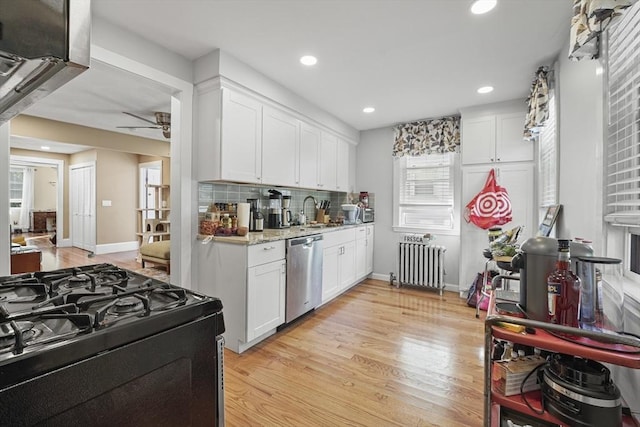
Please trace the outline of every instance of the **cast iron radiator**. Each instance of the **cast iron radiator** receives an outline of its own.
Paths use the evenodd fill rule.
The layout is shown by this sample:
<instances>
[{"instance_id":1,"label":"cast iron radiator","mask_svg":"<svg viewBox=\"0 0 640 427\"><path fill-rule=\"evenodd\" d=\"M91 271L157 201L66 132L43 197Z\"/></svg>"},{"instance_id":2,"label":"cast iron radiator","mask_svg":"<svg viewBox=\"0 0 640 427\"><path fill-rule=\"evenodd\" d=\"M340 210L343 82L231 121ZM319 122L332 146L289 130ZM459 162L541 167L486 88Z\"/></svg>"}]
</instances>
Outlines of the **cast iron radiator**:
<instances>
[{"instance_id":1,"label":"cast iron radiator","mask_svg":"<svg viewBox=\"0 0 640 427\"><path fill-rule=\"evenodd\" d=\"M446 248L441 246L418 242L419 243L400 242L398 248L397 264L398 280L396 286L409 285L430 288L438 290L441 296L445 286L444 277L445 273L444 266L444 259Z\"/></svg>"}]
</instances>

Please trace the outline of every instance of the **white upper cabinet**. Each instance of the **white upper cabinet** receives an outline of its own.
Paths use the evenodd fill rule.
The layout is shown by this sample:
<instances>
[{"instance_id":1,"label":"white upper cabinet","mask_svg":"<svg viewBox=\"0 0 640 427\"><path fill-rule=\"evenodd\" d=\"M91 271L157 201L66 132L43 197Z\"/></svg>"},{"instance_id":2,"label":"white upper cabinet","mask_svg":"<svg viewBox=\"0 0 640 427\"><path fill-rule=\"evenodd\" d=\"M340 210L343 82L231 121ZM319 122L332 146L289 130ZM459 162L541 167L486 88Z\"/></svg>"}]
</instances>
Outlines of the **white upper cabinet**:
<instances>
[{"instance_id":1,"label":"white upper cabinet","mask_svg":"<svg viewBox=\"0 0 640 427\"><path fill-rule=\"evenodd\" d=\"M529 161L533 161L534 149L533 151L534 143L531 141L525 141L523 138L525 118L525 113L510 113L508 114L499 114L496 118L496 160L500 162Z\"/></svg>"},{"instance_id":2,"label":"white upper cabinet","mask_svg":"<svg viewBox=\"0 0 640 427\"><path fill-rule=\"evenodd\" d=\"M304 122L302 122L301 127L299 171L299 186L305 188L319 188L319 163L320 153L321 133L318 128Z\"/></svg>"},{"instance_id":3,"label":"white upper cabinet","mask_svg":"<svg viewBox=\"0 0 640 427\"><path fill-rule=\"evenodd\" d=\"M349 148L350 144L346 140L339 139L337 145L337 157L336 161L337 175L336 190L344 192L349 192Z\"/></svg>"},{"instance_id":4,"label":"white upper cabinet","mask_svg":"<svg viewBox=\"0 0 640 427\"><path fill-rule=\"evenodd\" d=\"M221 138L221 179L245 182L260 182L262 171L262 104L253 98L224 89L223 92Z\"/></svg>"},{"instance_id":5,"label":"white upper cabinet","mask_svg":"<svg viewBox=\"0 0 640 427\"><path fill-rule=\"evenodd\" d=\"M323 190L335 190L337 187L337 156L338 138L331 134L325 132L321 132L321 141L319 161L319 188Z\"/></svg>"},{"instance_id":6,"label":"white upper cabinet","mask_svg":"<svg viewBox=\"0 0 640 427\"><path fill-rule=\"evenodd\" d=\"M523 134L525 115L523 111L514 112L468 117L462 116L462 163L466 165L475 164L524 161L533 161L533 142L523 140Z\"/></svg>"},{"instance_id":7,"label":"white upper cabinet","mask_svg":"<svg viewBox=\"0 0 640 427\"><path fill-rule=\"evenodd\" d=\"M298 164L300 145L300 121L291 115L276 109L264 106L262 121L262 176L261 183L269 185L294 186L299 185L298 170Z\"/></svg>"},{"instance_id":8,"label":"white upper cabinet","mask_svg":"<svg viewBox=\"0 0 640 427\"><path fill-rule=\"evenodd\" d=\"M349 191L350 177L355 173L350 168L350 142L338 138L334 133L325 131L307 121L301 116L285 108L279 108L274 103L237 89L221 88L214 83L206 82L197 86L196 107L197 118L196 131L196 160L198 181L224 181L316 189L330 191Z\"/></svg>"}]
</instances>

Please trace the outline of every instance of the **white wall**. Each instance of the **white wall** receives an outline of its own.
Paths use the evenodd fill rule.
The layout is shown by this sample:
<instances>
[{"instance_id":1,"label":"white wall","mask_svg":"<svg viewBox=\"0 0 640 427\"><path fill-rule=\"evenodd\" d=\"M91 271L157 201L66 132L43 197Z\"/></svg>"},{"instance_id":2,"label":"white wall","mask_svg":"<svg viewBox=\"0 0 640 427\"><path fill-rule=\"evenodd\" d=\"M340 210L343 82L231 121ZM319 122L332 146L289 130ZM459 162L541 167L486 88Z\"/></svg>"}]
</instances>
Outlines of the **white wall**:
<instances>
[{"instance_id":1,"label":"white wall","mask_svg":"<svg viewBox=\"0 0 640 427\"><path fill-rule=\"evenodd\" d=\"M602 173L603 169L603 76L595 74L600 62L595 60L576 62L568 60L566 54L561 53L556 73L559 96L559 202L564 206L557 227L557 236L565 238L585 237L593 241L594 252L598 255L602 255L604 242L603 233L603 213L602 209L603 193Z\"/></svg>"},{"instance_id":2,"label":"white wall","mask_svg":"<svg viewBox=\"0 0 640 427\"><path fill-rule=\"evenodd\" d=\"M393 167L392 150L394 134L391 127L360 132L360 143L357 148L357 186L356 191L367 191L374 196L375 202L374 277L385 280L389 279L389 273L396 271L395 261L400 233L395 233L392 228L393 224ZM439 234L435 230L436 239L435 244L446 246L445 265L447 290L457 291L458 279L459 245L459 236L450 236Z\"/></svg>"}]
</instances>

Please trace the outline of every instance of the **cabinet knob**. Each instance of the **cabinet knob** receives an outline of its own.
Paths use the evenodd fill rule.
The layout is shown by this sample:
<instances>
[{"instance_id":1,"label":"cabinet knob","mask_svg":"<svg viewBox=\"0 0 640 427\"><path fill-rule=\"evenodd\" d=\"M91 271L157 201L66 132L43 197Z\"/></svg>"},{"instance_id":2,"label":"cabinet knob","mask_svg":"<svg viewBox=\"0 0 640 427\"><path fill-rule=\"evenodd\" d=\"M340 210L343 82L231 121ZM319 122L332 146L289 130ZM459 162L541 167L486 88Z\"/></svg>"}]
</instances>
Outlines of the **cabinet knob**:
<instances>
[{"instance_id":1,"label":"cabinet knob","mask_svg":"<svg viewBox=\"0 0 640 427\"><path fill-rule=\"evenodd\" d=\"M494 162L494 159L492 158L489 159L491 160L489 161Z\"/></svg>"},{"instance_id":2,"label":"cabinet knob","mask_svg":"<svg viewBox=\"0 0 640 427\"><path fill-rule=\"evenodd\" d=\"M500 161L500 158L497 158L496 161Z\"/></svg>"}]
</instances>

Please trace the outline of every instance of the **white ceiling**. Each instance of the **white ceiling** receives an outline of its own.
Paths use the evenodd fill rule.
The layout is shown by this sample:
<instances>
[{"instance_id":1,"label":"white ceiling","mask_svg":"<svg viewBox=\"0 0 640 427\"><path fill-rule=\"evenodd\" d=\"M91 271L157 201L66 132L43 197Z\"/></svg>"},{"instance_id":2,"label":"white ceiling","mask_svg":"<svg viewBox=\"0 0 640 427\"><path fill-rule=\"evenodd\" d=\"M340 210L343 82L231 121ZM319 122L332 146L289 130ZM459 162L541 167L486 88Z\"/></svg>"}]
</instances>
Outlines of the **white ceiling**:
<instances>
[{"instance_id":1,"label":"white ceiling","mask_svg":"<svg viewBox=\"0 0 640 427\"><path fill-rule=\"evenodd\" d=\"M407 121L453 114L461 108L518 98L526 98L537 67L548 63L560 53L567 54L572 0L499 0L498 6L486 15L476 16L469 12L470 0L92 0L93 16L108 21L192 60L219 48L228 53L359 130L373 129ZM115 126L146 125L120 112L127 111L153 119L152 111L169 110L169 90L153 83L103 64L92 64L92 68L31 108L25 113L115 131ZM303 67L298 60L304 53L318 56L318 64L312 68ZM139 129L136 134L162 140L161 131ZM496 89L488 95L477 95L476 88L490 84ZM368 115L361 112L364 106L375 106L376 112Z\"/></svg>"}]
</instances>

